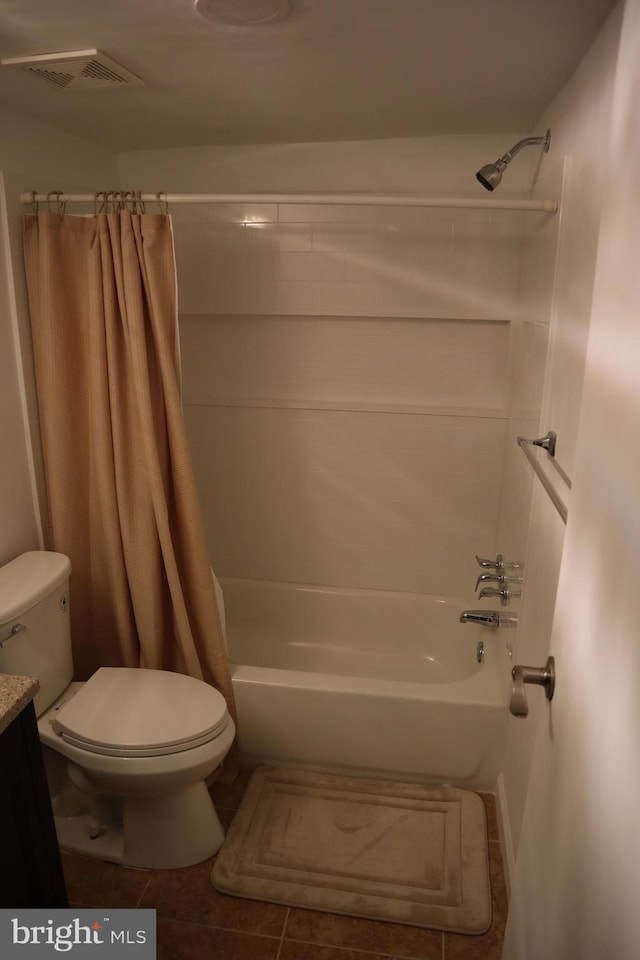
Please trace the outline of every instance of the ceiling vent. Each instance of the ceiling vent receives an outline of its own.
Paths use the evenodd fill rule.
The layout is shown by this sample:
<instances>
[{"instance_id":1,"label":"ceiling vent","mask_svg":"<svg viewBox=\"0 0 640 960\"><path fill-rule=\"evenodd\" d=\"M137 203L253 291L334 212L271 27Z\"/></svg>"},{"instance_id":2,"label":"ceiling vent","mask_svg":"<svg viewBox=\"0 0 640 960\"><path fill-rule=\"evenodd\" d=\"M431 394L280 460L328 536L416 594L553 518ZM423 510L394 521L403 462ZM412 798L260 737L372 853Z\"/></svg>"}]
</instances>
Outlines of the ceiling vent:
<instances>
[{"instance_id":1,"label":"ceiling vent","mask_svg":"<svg viewBox=\"0 0 640 960\"><path fill-rule=\"evenodd\" d=\"M120 87L144 84L141 79L101 52L95 49L85 50L0 60L2 66L18 67L43 79L60 88L71 90L88 90Z\"/></svg>"}]
</instances>

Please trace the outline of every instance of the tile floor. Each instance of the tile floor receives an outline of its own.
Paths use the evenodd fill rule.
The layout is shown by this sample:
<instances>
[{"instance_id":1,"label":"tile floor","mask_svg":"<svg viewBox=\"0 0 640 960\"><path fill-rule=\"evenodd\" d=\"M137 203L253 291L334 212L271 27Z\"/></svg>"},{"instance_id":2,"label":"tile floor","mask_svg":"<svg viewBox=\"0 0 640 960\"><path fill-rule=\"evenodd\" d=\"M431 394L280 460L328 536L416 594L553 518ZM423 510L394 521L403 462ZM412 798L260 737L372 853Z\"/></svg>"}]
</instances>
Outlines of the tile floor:
<instances>
[{"instance_id":1,"label":"tile floor","mask_svg":"<svg viewBox=\"0 0 640 960\"><path fill-rule=\"evenodd\" d=\"M68 854L62 855L70 904L75 907L144 907L157 909L158 960L297 960L454 960L500 960L507 911L506 894L498 836L494 797L482 793L487 812L493 909L492 928L484 936L466 936L397 924L353 918L231 897L217 893L209 883L213 860L185 869L151 871L129 868ZM238 806L249 775L243 772L232 786L213 784L212 795L223 824L229 824Z\"/></svg>"}]
</instances>

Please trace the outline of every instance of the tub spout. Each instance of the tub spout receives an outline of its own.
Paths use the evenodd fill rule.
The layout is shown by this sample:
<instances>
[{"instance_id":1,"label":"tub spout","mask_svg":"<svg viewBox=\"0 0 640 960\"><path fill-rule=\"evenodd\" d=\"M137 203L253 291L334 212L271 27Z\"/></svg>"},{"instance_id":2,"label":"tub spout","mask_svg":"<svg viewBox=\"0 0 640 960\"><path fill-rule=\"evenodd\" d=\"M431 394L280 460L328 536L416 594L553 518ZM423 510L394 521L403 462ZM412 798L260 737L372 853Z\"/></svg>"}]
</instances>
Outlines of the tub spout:
<instances>
[{"instance_id":1,"label":"tub spout","mask_svg":"<svg viewBox=\"0 0 640 960\"><path fill-rule=\"evenodd\" d=\"M502 626L513 627L517 626L518 620L516 613L507 614L492 610L483 610L466 610L461 613L459 620L462 623L474 623L495 628Z\"/></svg>"},{"instance_id":2,"label":"tub spout","mask_svg":"<svg viewBox=\"0 0 640 960\"><path fill-rule=\"evenodd\" d=\"M469 622L497 628L500 624L500 615L497 611L483 610L466 610L461 613L459 620L462 624Z\"/></svg>"}]
</instances>

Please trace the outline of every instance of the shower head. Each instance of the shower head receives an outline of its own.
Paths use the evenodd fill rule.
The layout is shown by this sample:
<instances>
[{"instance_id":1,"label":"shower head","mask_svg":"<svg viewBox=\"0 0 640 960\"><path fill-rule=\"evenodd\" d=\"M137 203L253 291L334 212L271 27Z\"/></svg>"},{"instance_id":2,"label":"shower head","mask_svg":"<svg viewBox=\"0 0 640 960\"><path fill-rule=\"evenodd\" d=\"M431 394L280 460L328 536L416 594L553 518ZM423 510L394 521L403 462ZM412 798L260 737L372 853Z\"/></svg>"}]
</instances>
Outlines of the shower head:
<instances>
[{"instance_id":1,"label":"shower head","mask_svg":"<svg viewBox=\"0 0 640 960\"><path fill-rule=\"evenodd\" d=\"M476 174L476 178L487 190L492 191L500 184L502 177L502 173L506 167L508 162L502 158L493 163L484 165Z\"/></svg>"},{"instance_id":2,"label":"shower head","mask_svg":"<svg viewBox=\"0 0 640 960\"><path fill-rule=\"evenodd\" d=\"M484 165L476 174L477 179L485 189L492 191L500 184L503 172L516 154L525 146L536 145L542 145L545 153L549 150L551 134L551 130L547 130L545 137L532 137L521 140L512 148L494 163Z\"/></svg>"}]
</instances>

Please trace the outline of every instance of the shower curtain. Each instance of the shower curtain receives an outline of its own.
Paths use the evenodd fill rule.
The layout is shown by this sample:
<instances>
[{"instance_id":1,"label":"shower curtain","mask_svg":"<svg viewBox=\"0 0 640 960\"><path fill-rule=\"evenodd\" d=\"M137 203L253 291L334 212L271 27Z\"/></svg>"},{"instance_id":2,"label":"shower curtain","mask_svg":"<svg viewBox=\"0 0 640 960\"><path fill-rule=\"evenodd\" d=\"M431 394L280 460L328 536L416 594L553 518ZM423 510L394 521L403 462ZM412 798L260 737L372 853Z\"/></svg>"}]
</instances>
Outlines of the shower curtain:
<instances>
[{"instance_id":1,"label":"shower curtain","mask_svg":"<svg viewBox=\"0 0 640 960\"><path fill-rule=\"evenodd\" d=\"M185 673L215 685L226 697L231 713L235 715L229 670L182 415L177 354L177 299L171 221L167 215L119 211L84 217L48 212L25 217L24 246L49 513L46 547L69 555L72 565L72 631L77 678L87 678L100 666L137 666Z\"/></svg>"}]
</instances>

